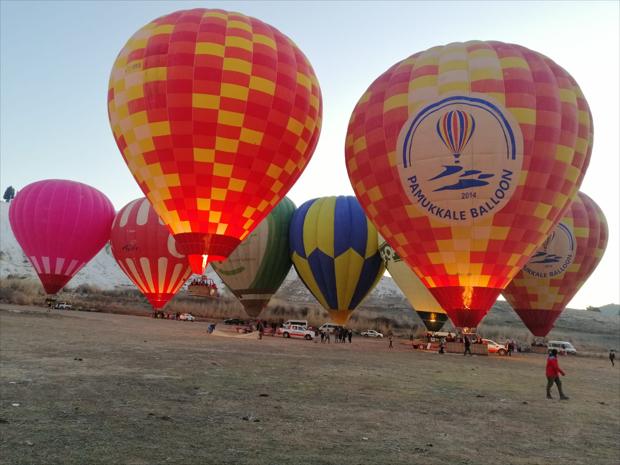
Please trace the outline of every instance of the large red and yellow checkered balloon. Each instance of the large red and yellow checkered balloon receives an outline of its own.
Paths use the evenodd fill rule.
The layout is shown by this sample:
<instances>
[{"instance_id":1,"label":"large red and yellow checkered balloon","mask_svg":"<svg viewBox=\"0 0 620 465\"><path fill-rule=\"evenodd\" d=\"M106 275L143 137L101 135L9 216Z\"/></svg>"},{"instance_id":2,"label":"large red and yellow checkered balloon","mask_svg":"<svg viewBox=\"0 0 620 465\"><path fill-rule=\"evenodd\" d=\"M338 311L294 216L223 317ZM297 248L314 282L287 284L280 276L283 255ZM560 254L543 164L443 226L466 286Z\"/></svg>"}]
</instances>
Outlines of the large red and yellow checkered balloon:
<instances>
[{"instance_id":1,"label":"large red and yellow checkered balloon","mask_svg":"<svg viewBox=\"0 0 620 465\"><path fill-rule=\"evenodd\" d=\"M592 126L589 108L578 86L568 73L548 58L521 46L496 42L474 41L435 47L416 54L396 64L375 80L357 103L350 120L346 143L346 164L352 185L368 216L381 233L421 279L458 327L472 327L477 325L495 301L500 292L527 261L558 221L581 183L591 152Z\"/></svg>"},{"instance_id":2,"label":"large red and yellow checkered balloon","mask_svg":"<svg viewBox=\"0 0 620 465\"><path fill-rule=\"evenodd\" d=\"M315 148L320 130L322 106L318 81L308 60L290 39L271 26L249 16L218 10L196 9L176 12L150 22L133 35L118 55L110 76L108 99L109 118L118 147L135 178L158 214L175 235L179 251L188 256L194 272L202 272L208 260L222 260L247 236L285 195L305 168Z\"/></svg>"},{"instance_id":3,"label":"large red and yellow checkered balloon","mask_svg":"<svg viewBox=\"0 0 620 465\"><path fill-rule=\"evenodd\" d=\"M503 295L533 334L542 337L546 336L552 328L557 318L595 269L603 256L608 240L608 228L604 214L597 204L585 194L579 192L566 211L558 224L536 252L503 291Z\"/></svg>"}]
</instances>

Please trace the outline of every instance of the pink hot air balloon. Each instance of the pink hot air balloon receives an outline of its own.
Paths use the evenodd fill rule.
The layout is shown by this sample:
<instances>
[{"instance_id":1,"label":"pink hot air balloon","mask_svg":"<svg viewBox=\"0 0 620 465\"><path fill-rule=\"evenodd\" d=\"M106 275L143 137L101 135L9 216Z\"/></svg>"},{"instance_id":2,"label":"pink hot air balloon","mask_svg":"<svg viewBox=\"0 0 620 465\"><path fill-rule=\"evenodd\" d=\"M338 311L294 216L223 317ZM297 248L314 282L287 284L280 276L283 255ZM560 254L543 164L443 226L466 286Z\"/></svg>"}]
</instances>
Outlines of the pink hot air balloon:
<instances>
[{"instance_id":1,"label":"pink hot air balloon","mask_svg":"<svg viewBox=\"0 0 620 465\"><path fill-rule=\"evenodd\" d=\"M75 181L63 180L43 180L28 185L20 191L12 202L9 211L9 219L11 227L18 242L33 265L47 293L55 295L89 261L93 258L109 239L111 226L115 214L113 205L105 195L93 187Z\"/></svg>"},{"instance_id":2,"label":"pink hot air balloon","mask_svg":"<svg viewBox=\"0 0 620 465\"><path fill-rule=\"evenodd\" d=\"M191 269L186 256L178 253L175 240L168 229L151 206L145 197L131 202L119 211L112 226L110 243L114 257L123 271L145 296L155 309L163 308L191 275Z\"/></svg>"}]
</instances>

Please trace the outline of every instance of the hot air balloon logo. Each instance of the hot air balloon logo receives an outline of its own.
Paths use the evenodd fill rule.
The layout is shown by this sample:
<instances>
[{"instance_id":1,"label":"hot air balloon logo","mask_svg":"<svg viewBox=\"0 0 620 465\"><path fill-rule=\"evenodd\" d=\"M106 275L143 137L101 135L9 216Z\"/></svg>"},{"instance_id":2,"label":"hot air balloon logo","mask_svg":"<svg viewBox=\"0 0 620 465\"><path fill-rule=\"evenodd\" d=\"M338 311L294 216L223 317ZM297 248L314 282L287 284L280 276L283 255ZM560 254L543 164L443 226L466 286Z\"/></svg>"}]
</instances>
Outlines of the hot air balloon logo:
<instances>
[{"instance_id":1,"label":"hot air balloon logo","mask_svg":"<svg viewBox=\"0 0 620 465\"><path fill-rule=\"evenodd\" d=\"M476 327L500 293L523 266L557 223L582 181L590 155L592 143L592 123L587 102L574 79L560 66L547 57L518 45L491 41L472 41L438 46L414 54L391 67L375 79L359 100L350 118L345 147L347 170L354 190L368 217L405 262L409 264L458 327ZM461 147L447 147L437 132L437 124L450 111L468 113L476 123L471 139L464 130ZM494 176L484 179L488 185L467 188L436 190L469 170L478 170ZM448 166L455 174L432 180ZM545 105L540 105L540 92L543 87L545 91ZM445 120L458 121L458 112ZM460 152L457 164L454 154Z\"/></svg>"},{"instance_id":2,"label":"hot air balloon logo","mask_svg":"<svg viewBox=\"0 0 620 465\"><path fill-rule=\"evenodd\" d=\"M433 192L437 192L445 190L457 190L468 189L488 185L489 183L486 179L491 178L495 175L491 173L484 173L480 170L476 169L471 169L461 173L463 168L460 164L461 153L473 136L476 126L475 118L470 113L459 110L452 110L447 112L437 120L436 131L444 145L451 151L454 157L454 165L444 165L441 172L428 181L438 180L448 176L458 174L458 179L453 184L445 184L435 188Z\"/></svg>"},{"instance_id":3,"label":"hot air balloon logo","mask_svg":"<svg viewBox=\"0 0 620 465\"><path fill-rule=\"evenodd\" d=\"M530 259L523 269L523 271L533 277L540 278L556 277L561 275L573 261L576 253L576 243L574 235L570 228L565 223L559 223L543 244Z\"/></svg>"},{"instance_id":4,"label":"hot air balloon logo","mask_svg":"<svg viewBox=\"0 0 620 465\"><path fill-rule=\"evenodd\" d=\"M451 150L455 158L455 163L459 163L461 152L468 143L473 135L475 130L475 118L469 113L459 110L447 111L437 122L436 130L441 140L447 148Z\"/></svg>"},{"instance_id":5,"label":"hot air balloon logo","mask_svg":"<svg viewBox=\"0 0 620 465\"><path fill-rule=\"evenodd\" d=\"M534 336L543 337L547 335L566 306L590 276L602 258L608 241L608 227L603 213L598 205L590 198L582 192L578 192L557 227L545 242L544 248L562 258L558 264L545 264L529 262L513 279L503 291L504 296Z\"/></svg>"},{"instance_id":6,"label":"hot air balloon logo","mask_svg":"<svg viewBox=\"0 0 620 465\"><path fill-rule=\"evenodd\" d=\"M442 220L461 223L496 213L505 205L514 192L521 168L523 145L520 129L511 115L486 96L482 98L475 96L452 96L428 104L410 118L402 127L398 142L402 163L398 165L402 185L411 202L430 216Z\"/></svg>"}]
</instances>

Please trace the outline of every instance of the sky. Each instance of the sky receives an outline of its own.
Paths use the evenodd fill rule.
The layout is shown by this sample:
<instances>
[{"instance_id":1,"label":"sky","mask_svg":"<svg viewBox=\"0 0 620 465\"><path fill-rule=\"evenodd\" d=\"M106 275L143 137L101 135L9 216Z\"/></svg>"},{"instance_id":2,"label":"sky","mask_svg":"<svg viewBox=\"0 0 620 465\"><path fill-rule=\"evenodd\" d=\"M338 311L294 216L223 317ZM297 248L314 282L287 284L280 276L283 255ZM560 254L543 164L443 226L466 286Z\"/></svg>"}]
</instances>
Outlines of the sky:
<instances>
[{"instance_id":1,"label":"sky","mask_svg":"<svg viewBox=\"0 0 620 465\"><path fill-rule=\"evenodd\" d=\"M180 9L204 7L238 11L269 23L293 39L311 62L318 77L323 97L323 127L315 154L288 196L298 205L311 198L332 195L354 195L345 169L344 146L348 122L355 104L373 80L398 61L432 46L467 40L496 40L520 44L552 58L576 78L593 112L595 138L591 161L581 189L601 207L607 217L610 233L606 254L593 275L568 305L577 308L620 302L620 252L619 41L619 2L327 2L227 2L53 1L37 2L1 0L0 9L0 192L12 184L17 190L34 181L52 178L71 179L97 187L110 198L117 210L142 194L129 172L115 144L108 121L106 99L109 74L117 54L134 31L158 17Z\"/></svg>"}]
</instances>

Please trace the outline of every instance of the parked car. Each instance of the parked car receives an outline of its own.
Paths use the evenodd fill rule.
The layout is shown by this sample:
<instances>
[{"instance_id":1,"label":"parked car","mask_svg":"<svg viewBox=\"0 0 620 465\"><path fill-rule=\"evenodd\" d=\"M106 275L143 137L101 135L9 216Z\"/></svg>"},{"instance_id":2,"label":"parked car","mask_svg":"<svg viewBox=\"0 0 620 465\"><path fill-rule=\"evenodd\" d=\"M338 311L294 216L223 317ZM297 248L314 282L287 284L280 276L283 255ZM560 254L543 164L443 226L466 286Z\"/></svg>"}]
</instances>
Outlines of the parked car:
<instances>
[{"instance_id":1,"label":"parked car","mask_svg":"<svg viewBox=\"0 0 620 465\"><path fill-rule=\"evenodd\" d=\"M190 313L183 313L181 314L180 314L178 319L182 321L188 321L192 322L195 321L195 317Z\"/></svg>"},{"instance_id":2,"label":"parked car","mask_svg":"<svg viewBox=\"0 0 620 465\"><path fill-rule=\"evenodd\" d=\"M290 337L298 338L302 338L308 340L312 340L315 334L313 330L310 330L303 326L295 325L291 325L279 328L276 334L281 335L285 338L292 338Z\"/></svg>"},{"instance_id":3,"label":"parked car","mask_svg":"<svg viewBox=\"0 0 620 465\"><path fill-rule=\"evenodd\" d=\"M564 341L549 341L547 344L547 349L549 350L556 349L559 354L565 355L567 354L574 355L578 354L575 348L570 342Z\"/></svg>"},{"instance_id":4,"label":"parked car","mask_svg":"<svg viewBox=\"0 0 620 465\"><path fill-rule=\"evenodd\" d=\"M231 318L233 319L228 319L224 320L224 324L227 325L242 325L246 324L245 320L240 319L236 318Z\"/></svg>"},{"instance_id":5,"label":"parked car","mask_svg":"<svg viewBox=\"0 0 620 465\"><path fill-rule=\"evenodd\" d=\"M72 305L66 302L58 302L54 304L54 308L57 309L65 309L67 310L72 309Z\"/></svg>"},{"instance_id":6,"label":"parked car","mask_svg":"<svg viewBox=\"0 0 620 465\"><path fill-rule=\"evenodd\" d=\"M383 334L374 330L368 330L361 332L361 336L368 337L370 337L383 338Z\"/></svg>"},{"instance_id":7,"label":"parked car","mask_svg":"<svg viewBox=\"0 0 620 465\"><path fill-rule=\"evenodd\" d=\"M507 349L505 345L501 344L489 339L482 339L482 343L486 345L487 345L488 353L491 354L497 354L502 356L507 354Z\"/></svg>"}]
</instances>

